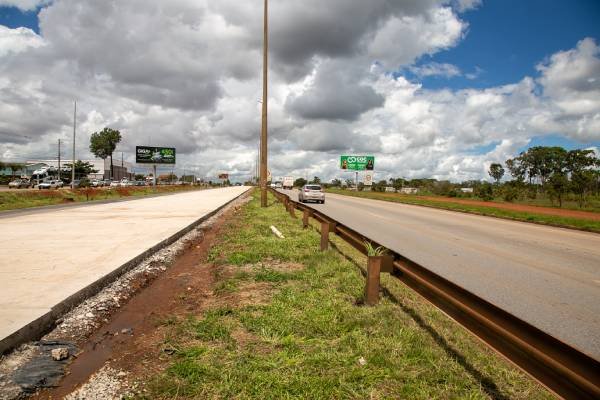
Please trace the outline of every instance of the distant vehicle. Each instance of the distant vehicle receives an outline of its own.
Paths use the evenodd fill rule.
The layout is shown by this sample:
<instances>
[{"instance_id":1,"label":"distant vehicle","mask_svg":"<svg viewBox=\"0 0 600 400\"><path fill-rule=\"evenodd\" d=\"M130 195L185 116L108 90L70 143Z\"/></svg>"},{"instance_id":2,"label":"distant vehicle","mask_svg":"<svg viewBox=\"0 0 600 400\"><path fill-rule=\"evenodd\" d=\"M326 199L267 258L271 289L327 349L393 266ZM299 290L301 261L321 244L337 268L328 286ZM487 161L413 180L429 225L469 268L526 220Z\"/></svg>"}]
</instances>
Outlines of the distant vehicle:
<instances>
[{"instance_id":1,"label":"distant vehicle","mask_svg":"<svg viewBox=\"0 0 600 400\"><path fill-rule=\"evenodd\" d=\"M131 186L134 184L126 178L122 178L120 182L120 186L124 187Z\"/></svg>"},{"instance_id":2,"label":"distant vehicle","mask_svg":"<svg viewBox=\"0 0 600 400\"><path fill-rule=\"evenodd\" d=\"M294 178L288 176L283 178L283 182L282 185L283 189L289 189L289 190L293 189L294 183Z\"/></svg>"},{"instance_id":3,"label":"distant vehicle","mask_svg":"<svg viewBox=\"0 0 600 400\"><path fill-rule=\"evenodd\" d=\"M104 186L104 181L96 179L92 180L91 183L90 183L92 187L100 187Z\"/></svg>"},{"instance_id":4,"label":"distant vehicle","mask_svg":"<svg viewBox=\"0 0 600 400\"><path fill-rule=\"evenodd\" d=\"M14 188L18 189L22 188L26 188L30 187L31 184L30 184L29 180L25 179L16 179L8 183L8 185L9 189Z\"/></svg>"},{"instance_id":5,"label":"distant vehicle","mask_svg":"<svg viewBox=\"0 0 600 400\"><path fill-rule=\"evenodd\" d=\"M283 186L281 182L274 182L269 185L273 188L282 188Z\"/></svg>"},{"instance_id":6,"label":"distant vehicle","mask_svg":"<svg viewBox=\"0 0 600 400\"><path fill-rule=\"evenodd\" d=\"M120 186L120 182L118 181L112 181L109 186L112 187L118 187Z\"/></svg>"},{"instance_id":7,"label":"distant vehicle","mask_svg":"<svg viewBox=\"0 0 600 400\"><path fill-rule=\"evenodd\" d=\"M63 185L62 181L53 180L49 180L43 182L38 185L38 189L58 189L58 188L63 186Z\"/></svg>"},{"instance_id":8,"label":"distant vehicle","mask_svg":"<svg viewBox=\"0 0 600 400\"><path fill-rule=\"evenodd\" d=\"M318 203L325 204L325 194L322 190L322 187L319 185L311 184L307 184L302 187L299 193L299 202L304 203L310 201L314 201Z\"/></svg>"},{"instance_id":9,"label":"distant vehicle","mask_svg":"<svg viewBox=\"0 0 600 400\"><path fill-rule=\"evenodd\" d=\"M107 187L110 186L111 182L111 180L109 179L104 179L103 181L102 179L103 185L103 186Z\"/></svg>"},{"instance_id":10,"label":"distant vehicle","mask_svg":"<svg viewBox=\"0 0 600 400\"><path fill-rule=\"evenodd\" d=\"M92 186L92 185L89 179L85 178L83 179L78 179L73 181L72 183L74 188L83 188Z\"/></svg>"},{"instance_id":11,"label":"distant vehicle","mask_svg":"<svg viewBox=\"0 0 600 400\"><path fill-rule=\"evenodd\" d=\"M137 180L136 182L135 180L135 186L146 186L146 182L141 180Z\"/></svg>"}]
</instances>

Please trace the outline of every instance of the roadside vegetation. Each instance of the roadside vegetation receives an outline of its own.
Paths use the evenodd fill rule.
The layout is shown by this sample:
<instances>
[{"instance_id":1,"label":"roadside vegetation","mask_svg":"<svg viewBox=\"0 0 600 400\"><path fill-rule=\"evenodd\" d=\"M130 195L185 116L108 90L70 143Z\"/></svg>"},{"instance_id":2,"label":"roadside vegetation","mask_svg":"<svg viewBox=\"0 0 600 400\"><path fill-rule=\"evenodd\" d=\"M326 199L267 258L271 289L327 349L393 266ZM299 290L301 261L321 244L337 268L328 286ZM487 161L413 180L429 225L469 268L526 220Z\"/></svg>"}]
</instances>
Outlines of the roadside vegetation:
<instances>
[{"instance_id":1,"label":"roadside vegetation","mask_svg":"<svg viewBox=\"0 0 600 400\"><path fill-rule=\"evenodd\" d=\"M549 393L494 353L443 314L397 282L384 277L383 282L399 301L383 298L379 306L371 307L362 305L364 281L359 269L367 261L362 255L343 243L333 239L338 250L318 252L320 237L314 226L303 231L300 219L292 219L271 195L268 208L261 209L256 191L254 197L224 229L219 243L212 248L208 261L214 264L216 283L214 293L200 311L191 310L189 315L167 317L161 325L165 331L163 347L172 355L165 372L143 378L145 383L141 398L280 399L398 399L466 398L473 399L551 399ZM269 230L273 224L286 236L280 240Z\"/></svg>"},{"instance_id":2,"label":"roadside vegetation","mask_svg":"<svg viewBox=\"0 0 600 400\"><path fill-rule=\"evenodd\" d=\"M183 185L171 186L157 186L156 189L147 186L141 187L122 187L101 189L99 188L66 189L54 190L15 190L0 192L0 211L29 208L34 207L53 205L85 202L99 200L106 200L123 198L128 197L139 197L158 194L162 194L193 190L201 190L203 187Z\"/></svg>"}]
</instances>

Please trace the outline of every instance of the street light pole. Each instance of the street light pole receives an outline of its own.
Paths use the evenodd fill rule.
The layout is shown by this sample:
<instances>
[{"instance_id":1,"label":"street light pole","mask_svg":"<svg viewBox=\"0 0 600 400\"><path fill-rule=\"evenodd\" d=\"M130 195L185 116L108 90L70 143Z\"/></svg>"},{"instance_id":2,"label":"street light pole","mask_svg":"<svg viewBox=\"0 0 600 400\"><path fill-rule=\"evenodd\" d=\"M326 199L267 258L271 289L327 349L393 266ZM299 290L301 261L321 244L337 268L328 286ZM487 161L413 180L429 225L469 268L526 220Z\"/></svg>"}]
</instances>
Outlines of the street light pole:
<instances>
[{"instance_id":1,"label":"street light pole","mask_svg":"<svg viewBox=\"0 0 600 400\"><path fill-rule=\"evenodd\" d=\"M263 65L263 85L262 108L261 148L260 155L260 176L261 198L261 207L267 207L267 124L268 84L267 86L268 70L268 0L264 0L264 34Z\"/></svg>"},{"instance_id":2,"label":"street light pole","mask_svg":"<svg viewBox=\"0 0 600 400\"><path fill-rule=\"evenodd\" d=\"M75 182L75 149L76 127L76 111L77 113L76 100L74 103L74 109L73 130L73 138L72 159L72 168L71 181L71 189L75 189L74 184L75 186L74 180Z\"/></svg>"}]
</instances>

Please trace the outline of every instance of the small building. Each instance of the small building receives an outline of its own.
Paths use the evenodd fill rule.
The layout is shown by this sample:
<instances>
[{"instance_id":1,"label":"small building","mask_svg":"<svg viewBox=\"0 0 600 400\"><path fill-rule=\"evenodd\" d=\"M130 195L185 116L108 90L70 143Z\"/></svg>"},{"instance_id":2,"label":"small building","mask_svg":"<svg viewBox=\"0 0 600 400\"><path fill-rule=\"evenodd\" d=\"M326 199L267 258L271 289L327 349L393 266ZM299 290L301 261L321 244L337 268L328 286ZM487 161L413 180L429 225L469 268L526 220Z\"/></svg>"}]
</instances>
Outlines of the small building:
<instances>
[{"instance_id":1,"label":"small building","mask_svg":"<svg viewBox=\"0 0 600 400\"><path fill-rule=\"evenodd\" d=\"M400 189L400 193L405 194L417 194L418 192L418 188L406 187L404 187Z\"/></svg>"},{"instance_id":2,"label":"small building","mask_svg":"<svg viewBox=\"0 0 600 400\"><path fill-rule=\"evenodd\" d=\"M459 190L463 193L473 193L473 188L462 188Z\"/></svg>"},{"instance_id":3,"label":"small building","mask_svg":"<svg viewBox=\"0 0 600 400\"><path fill-rule=\"evenodd\" d=\"M385 188L385 192L394 192L395 194L396 190L394 187L388 186L386 187Z\"/></svg>"}]
</instances>

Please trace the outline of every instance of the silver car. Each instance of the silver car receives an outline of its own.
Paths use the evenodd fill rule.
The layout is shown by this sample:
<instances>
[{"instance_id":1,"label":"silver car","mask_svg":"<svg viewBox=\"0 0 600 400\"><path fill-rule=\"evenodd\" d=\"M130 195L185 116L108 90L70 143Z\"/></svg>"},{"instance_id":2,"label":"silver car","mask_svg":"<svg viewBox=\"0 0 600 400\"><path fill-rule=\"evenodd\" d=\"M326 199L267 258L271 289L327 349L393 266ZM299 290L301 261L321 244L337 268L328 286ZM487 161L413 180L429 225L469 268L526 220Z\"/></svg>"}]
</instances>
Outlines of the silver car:
<instances>
[{"instance_id":1,"label":"silver car","mask_svg":"<svg viewBox=\"0 0 600 400\"><path fill-rule=\"evenodd\" d=\"M318 203L325 204L325 194L322 189L321 185L312 184L308 184L303 186L300 190L299 196L299 202L304 203L310 201L314 201Z\"/></svg>"}]
</instances>

